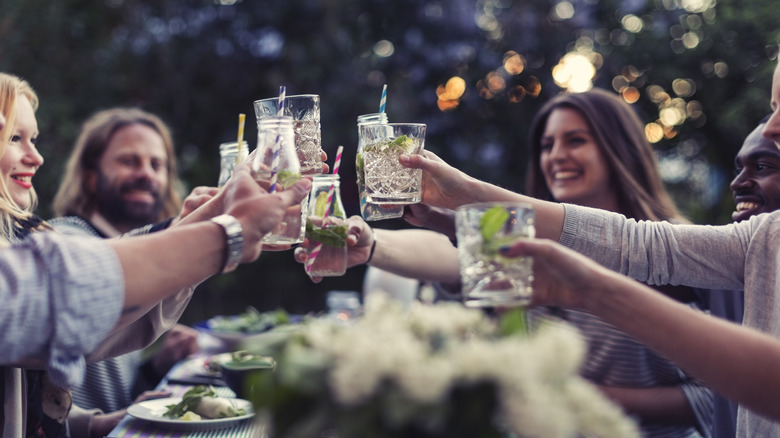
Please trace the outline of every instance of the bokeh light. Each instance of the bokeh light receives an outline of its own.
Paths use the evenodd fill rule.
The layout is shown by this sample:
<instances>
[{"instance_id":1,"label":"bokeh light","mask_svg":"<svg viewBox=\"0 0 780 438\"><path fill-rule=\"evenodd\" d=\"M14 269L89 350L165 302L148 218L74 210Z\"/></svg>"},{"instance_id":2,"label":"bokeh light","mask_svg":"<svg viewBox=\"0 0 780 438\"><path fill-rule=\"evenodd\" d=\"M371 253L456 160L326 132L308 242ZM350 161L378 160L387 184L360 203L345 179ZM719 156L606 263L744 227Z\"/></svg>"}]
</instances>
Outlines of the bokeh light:
<instances>
[{"instance_id":1,"label":"bokeh light","mask_svg":"<svg viewBox=\"0 0 780 438\"><path fill-rule=\"evenodd\" d=\"M516 75L521 74L525 67L525 62L521 55L513 51L508 51L504 56L503 68L511 75Z\"/></svg>"},{"instance_id":2,"label":"bokeh light","mask_svg":"<svg viewBox=\"0 0 780 438\"><path fill-rule=\"evenodd\" d=\"M621 23L624 29L629 32L633 33L637 33L641 32L644 26L642 19L632 14L628 14L621 19Z\"/></svg>"},{"instance_id":3,"label":"bokeh light","mask_svg":"<svg viewBox=\"0 0 780 438\"><path fill-rule=\"evenodd\" d=\"M439 85L436 91L438 98L437 105L440 110L445 111L455 109L458 105L466 90L466 83L463 78L455 76L451 78L443 85Z\"/></svg>"},{"instance_id":4,"label":"bokeh light","mask_svg":"<svg viewBox=\"0 0 780 438\"><path fill-rule=\"evenodd\" d=\"M553 9L551 15L554 20L566 20L570 19L574 16L575 10L573 5L568 1L564 0L556 4Z\"/></svg>"},{"instance_id":5,"label":"bokeh light","mask_svg":"<svg viewBox=\"0 0 780 438\"><path fill-rule=\"evenodd\" d=\"M558 86L572 92L582 92L590 90L593 86L592 80L596 74L596 69L589 59L584 55L577 53L567 53L553 69L552 74L554 80Z\"/></svg>"},{"instance_id":6,"label":"bokeh light","mask_svg":"<svg viewBox=\"0 0 780 438\"><path fill-rule=\"evenodd\" d=\"M662 126L656 123L648 123L645 127L645 135L649 142L656 143L662 140L664 136L664 131Z\"/></svg>"},{"instance_id":7,"label":"bokeh light","mask_svg":"<svg viewBox=\"0 0 780 438\"><path fill-rule=\"evenodd\" d=\"M385 58L393 55L394 51L394 44L387 40L381 40L376 43L373 47L373 51L377 56Z\"/></svg>"}]
</instances>

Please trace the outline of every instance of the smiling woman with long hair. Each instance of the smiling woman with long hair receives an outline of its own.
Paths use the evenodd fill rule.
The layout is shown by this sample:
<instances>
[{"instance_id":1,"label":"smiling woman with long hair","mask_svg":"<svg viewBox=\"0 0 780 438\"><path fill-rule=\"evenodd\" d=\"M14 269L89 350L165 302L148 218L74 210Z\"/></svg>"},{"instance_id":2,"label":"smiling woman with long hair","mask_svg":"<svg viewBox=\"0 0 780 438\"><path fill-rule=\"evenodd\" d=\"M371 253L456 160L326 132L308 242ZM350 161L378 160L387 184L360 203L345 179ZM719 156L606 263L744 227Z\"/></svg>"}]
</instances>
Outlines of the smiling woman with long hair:
<instances>
[{"instance_id":1,"label":"smiling woman with long hair","mask_svg":"<svg viewBox=\"0 0 780 438\"><path fill-rule=\"evenodd\" d=\"M641 122L632 108L613 93L598 89L580 93L559 95L544 105L532 122L530 133L530 157L527 175L527 193L535 198L575 204L618 212L635 219L688 223L679 213L665 189L659 173L654 152L645 137ZM686 375L677 366L599 318L578 310L540 307L528 311L532 320L560 317L577 326L588 343L589 351L581 370L582 375L599 386L606 394L641 421L643 435L649 437L681 437L698 436L697 429L708 432L711 422L712 396L710 390ZM665 287L660 289L687 302L696 300L692 289Z\"/></svg>"}]
</instances>

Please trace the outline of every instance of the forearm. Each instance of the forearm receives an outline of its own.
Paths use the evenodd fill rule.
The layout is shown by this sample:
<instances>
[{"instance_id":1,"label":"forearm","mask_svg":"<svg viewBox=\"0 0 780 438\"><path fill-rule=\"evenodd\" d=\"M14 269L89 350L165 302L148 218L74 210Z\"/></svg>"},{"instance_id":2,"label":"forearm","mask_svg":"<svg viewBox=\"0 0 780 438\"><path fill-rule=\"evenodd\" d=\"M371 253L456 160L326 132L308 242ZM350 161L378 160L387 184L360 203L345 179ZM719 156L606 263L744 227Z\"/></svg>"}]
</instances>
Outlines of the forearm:
<instances>
[{"instance_id":1,"label":"forearm","mask_svg":"<svg viewBox=\"0 0 780 438\"><path fill-rule=\"evenodd\" d=\"M635 388L599 386L600 390L610 399L621 406L628 414L637 416L642 423L647 423L697 427L697 420L691 407L687 400L683 391L679 386L644 388Z\"/></svg>"},{"instance_id":2,"label":"forearm","mask_svg":"<svg viewBox=\"0 0 780 438\"><path fill-rule=\"evenodd\" d=\"M564 220L564 209L563 205L557 203L541 200L517 193L471 177L467 177L467 194L469 192L468 203L483 202L520 202L528 204L534 208L535 214L534 226L535 226L536 237L549 239L557 241L560 237L562 232Z\"/></svg>"},{"instance_id":3,"label":"forearm","mask_svg":"<svg viewBox=\"0 0 780 438\"><path fill-rule=\"evenodd\" d=\"M216 273L221 269L225 253L225 240L223 228L214 223L207 221L201 223L176 227L161 233L128 239L120 239L109 242L118 255L125 279L125 316L150 307L175 292L189 285L195 284Z\"/></svg>"},{"instance_id":4,"label":"forearm","mask_svg":"<svg viewBox=\"0 0 780 438\"><path fill-rule=\"evenodd\" d=\"M769 335L697 312L636 282L607 270L603 270L600 275L606 277L601 292L590 293L583 303L584 307L635 337L723 395L740 403L756 412L780 419L780 400L775 396L780 390L780 379L776 379L776 372L780 364L780 343Z\"/></svg>"},{"instance_id":5,"label":"forearm","mask_svg":"<svg viewBox=\"0 0 780 438\"><path fill-rule=\"evenodd\" d=\"M390 230L374 229L377 241L371 265L396 274L415 279L432 281L455 282L459 281L459 274L457 250L445 235L431 231L414 229L402 230Z\"/></svg>"}]
</instances>

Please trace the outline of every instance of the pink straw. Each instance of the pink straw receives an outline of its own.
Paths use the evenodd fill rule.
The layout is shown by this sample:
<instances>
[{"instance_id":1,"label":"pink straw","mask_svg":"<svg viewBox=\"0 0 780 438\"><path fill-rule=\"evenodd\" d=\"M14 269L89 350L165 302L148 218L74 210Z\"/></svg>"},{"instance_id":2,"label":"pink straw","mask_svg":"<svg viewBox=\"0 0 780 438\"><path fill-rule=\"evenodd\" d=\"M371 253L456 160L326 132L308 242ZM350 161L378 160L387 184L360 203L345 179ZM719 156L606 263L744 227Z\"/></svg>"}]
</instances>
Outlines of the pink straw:
<instances>
[{"instance_id":1,"label":"pink straw","mask_svg":"<svg viewBox=\"0 0 780 438\"><path fill-rule=\"evenodd\" d=\"M320 241L309 254L309 258L305 266L306 273L309 273L314 262L321 250L323 245ZM331 209L332 200L335 190L335 181L330 186L327 199L327 207L323 215L323 224L324 226L324 221L328 216ZM340 165L343 150L343 146L339 145L337 151L333 171L333 175L337 175Z\"/></svg>"}]
</instances>

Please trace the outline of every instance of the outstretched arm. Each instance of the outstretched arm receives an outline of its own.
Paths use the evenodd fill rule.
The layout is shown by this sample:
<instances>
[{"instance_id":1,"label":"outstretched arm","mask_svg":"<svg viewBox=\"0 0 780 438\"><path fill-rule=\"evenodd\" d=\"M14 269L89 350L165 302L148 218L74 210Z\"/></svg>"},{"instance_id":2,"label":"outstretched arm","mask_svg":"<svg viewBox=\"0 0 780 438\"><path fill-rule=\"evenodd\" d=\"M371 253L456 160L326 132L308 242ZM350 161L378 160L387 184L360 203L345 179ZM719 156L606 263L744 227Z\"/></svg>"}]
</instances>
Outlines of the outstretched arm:
<instances>
[{"instance_id":1,"label":"outstretched arm","mask_svg":"<svg viewBox=\"0 0 780 438\"><path fill-rule=\"evenodd\" d=\"M496 202L500 201L523 202L533 206L535 210L535 218L536 236L556 240L560 237L563 225L564 210L562 205L525 196L473 178L446 163L430 151L423 151L423 155L403 155L398 159L402 165L412 168L418 168L423 170L422 190L422 202L432 206L453 209L466 204L478 202Z\"/></svg>"},{"instance_id":2,"label":"outstretched arm","mask_svg":"<svg viewBox=\"0 0 780 438\"><path fill-rule=\"evenodd\" d=\"M780 419L780 378L776 372L780 361L780 341L766 334L696 311L657 292L642 284L607 269L580 254L547 240L520 240L502 251L507 256L527 255L534 258L534 304L579 308L591 312L609 322L674 362L725 396L762 415Z\"/></svg>"}]
</instances>

